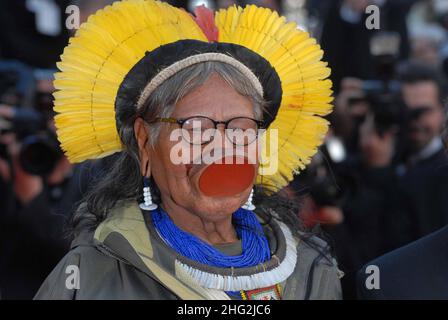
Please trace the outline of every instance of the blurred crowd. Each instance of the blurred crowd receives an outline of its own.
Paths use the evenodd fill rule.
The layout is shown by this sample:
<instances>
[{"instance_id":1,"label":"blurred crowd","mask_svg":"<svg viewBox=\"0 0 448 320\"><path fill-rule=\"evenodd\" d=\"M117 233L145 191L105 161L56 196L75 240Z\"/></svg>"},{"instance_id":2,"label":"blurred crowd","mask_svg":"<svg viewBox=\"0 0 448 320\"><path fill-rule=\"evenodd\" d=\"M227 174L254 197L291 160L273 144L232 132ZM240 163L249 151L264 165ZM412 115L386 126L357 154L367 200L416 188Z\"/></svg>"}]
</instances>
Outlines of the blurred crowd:
<instances>
[{"instance_id":1,"label":"blurred crowd","mask_svg":"<svg viewBox=\"0 0 448 320\"><path fill-rule=\"evenodd\" d=\"M188 10L203 3L214 9L234 4L255 3L278 11L295 21L319 40L332 71L331 77L334 84L335 110L329 117L331 128L324 145L307 170L298 175L287 189L289 195L299 197L301 202L300 215L307 230L322 229L331 240L340 268L345 274L342 280L345 299L356 299L355 274L365 263L382 254L426 235L448 224L448 159L444 147L446 80L448 73L448 0L261 0L243 1L223 0L195 1L167 1ZM55 134L52 105L53 76L59 56L74 31L66 28L66 7L74 3L79 7L81 23L92 13L114 1L110 0L14 0L0 0L0 299L31 299L47 275L67 251L70 245L67 222L87 189L113 158L76 165L70 164L61 152ZM364 9L374 3L380 10L380 29L369 30L364 23L369 15Z\"/></svg>"},{"instance_id":2,"label":"blurred crowd","mask_svg":"<svg viewBox=\"0 0 448 320\"><path fill-rule=\"evenodd\" d=\"M348 299L356 298L355 281L356 273L364 264L385 253L422 237L448 224L448 160L444 146L445 111L446 101L448 5L448 1L399 1L344 0L340 1L309 1L309 13L315 21L313 30L318 33L325 58L331 67L335 91L334 111L329 119L332 125L324 146L307 171L296 178L291 187L303 197L301 215L307 226L312 228L320 224L332 239L339 265L345 275L342 279L344 297ZM375 3L380 9L380 30L370 30L364 25L368 15L364 8Z\"/></svg>"}]
</instances>

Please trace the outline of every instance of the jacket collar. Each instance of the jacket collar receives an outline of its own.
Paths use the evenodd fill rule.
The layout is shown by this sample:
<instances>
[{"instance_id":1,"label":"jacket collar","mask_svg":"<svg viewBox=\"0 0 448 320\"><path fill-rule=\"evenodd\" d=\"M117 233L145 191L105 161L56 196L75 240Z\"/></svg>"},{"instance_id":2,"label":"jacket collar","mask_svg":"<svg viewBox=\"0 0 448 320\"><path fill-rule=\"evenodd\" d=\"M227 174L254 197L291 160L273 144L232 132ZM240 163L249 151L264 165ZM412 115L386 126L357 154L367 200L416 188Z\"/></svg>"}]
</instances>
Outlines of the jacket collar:
<instances>
[{"instance_id":1,"label":"jacket collar","mask_svg":"<svg viewBox=\"0 0 448 320\"><path fill-rule=\"evenodd\" d=\"M145 223L144 218L137 203L133 201L122 201L112 210L108 216L97 228L94 233L93 238L94 244L99 250L135 267L146 274L182 299L190 300L193 299L205 299L203 295L182 283L170 272L162 267L156 260L154 256L153 245L150 240L150 235Z\"/></svg>"}]
</instances>

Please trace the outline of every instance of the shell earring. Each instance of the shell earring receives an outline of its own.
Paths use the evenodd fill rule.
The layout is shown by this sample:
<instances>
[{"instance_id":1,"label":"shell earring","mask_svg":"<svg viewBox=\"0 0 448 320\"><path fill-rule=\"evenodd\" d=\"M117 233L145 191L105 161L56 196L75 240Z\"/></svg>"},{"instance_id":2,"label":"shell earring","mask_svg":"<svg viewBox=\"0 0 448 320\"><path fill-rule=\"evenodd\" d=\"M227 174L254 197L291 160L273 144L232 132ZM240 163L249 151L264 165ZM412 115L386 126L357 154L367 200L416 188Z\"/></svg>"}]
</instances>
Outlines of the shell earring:
<instances>
[{"instance_id":1,"label":"shell earring","mask_svg":"<svg viewBox=\"0 0 448 320\"><path fill-rule=\"evenodd\" d=\"M253 200L253 193L254 193L253 189L252 189L248 199L246 202L242 207L244 209L252 211L253 210L256 208L252 202Z\"/></svg>"},{"instance_id":2,"label":"shell earring","mask_svg":"<svg viewBox=\"0 0 448 320\"><path fill-rule=\"evenodd\" d=\"M148 176L143 178L143 183L144 185L143 190L144 202L140 203L139 206L142 210L145 210L150 211L155 210L158 206L152 202L151 189L150 191L149 180Z\"/></svg>"}]
</instances>

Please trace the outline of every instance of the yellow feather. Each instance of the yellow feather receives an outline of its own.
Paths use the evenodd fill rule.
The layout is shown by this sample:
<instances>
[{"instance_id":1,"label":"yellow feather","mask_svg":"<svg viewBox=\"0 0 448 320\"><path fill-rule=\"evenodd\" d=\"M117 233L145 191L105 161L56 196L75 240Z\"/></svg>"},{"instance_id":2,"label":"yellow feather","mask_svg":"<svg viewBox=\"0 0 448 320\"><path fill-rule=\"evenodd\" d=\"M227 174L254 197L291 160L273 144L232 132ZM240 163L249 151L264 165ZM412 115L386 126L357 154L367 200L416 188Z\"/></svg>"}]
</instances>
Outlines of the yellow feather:
<instances>
[{"instance_id":1,"label":"yellow feather","mask_svg":"<svg viewBox=\"0 0 448 320\"><path fill-rule=\"evenodd\" d=\"M133 0L117 2L100 10L88 19L70 40L57 66L60 71L55 76L55 105L54 109L57 113L55 120L58 136L62 147L71 162L80 162L87 159L104 157L122 149L115 122L115 99L117 91L122 81L131 68L144 56L145 52L165 44L181 39L194 39L206 41L205 36L189 14L168 4L157 1Z\"/></svg>"},{"instance_id":2,"label":"yellow feather","mask_svg":"<svg viewBox=\"0 0 448 320\"><path fill-rule=\"evenodd\" d=\"M313 38L307 33L298 29L295 23L286 23L284 17L279 17L277 13L253 6L248 6L243 9L239 7L240 13L237 18L234 17L235 7L219 11L216 15L215 20L220 32L220 41L225 41L245 46L259 54L269 61L278 73L282 84L283 96L282 102L276 118L265 135L261 138L267 150L271 149L268 137L271 130L278 130L279 142L278 154L273 154L279 157L278 170L273 176L265 174L268 165L260 165L257 182L270 192L274 192L286 185L292 178L293 173L301 170L308 164L322 142L328 127L328 122L321 117L331 112L332 108L332 100L331 81L327 80L330 70L322 60L322 51Z\"/></svg>"}]
</instances>

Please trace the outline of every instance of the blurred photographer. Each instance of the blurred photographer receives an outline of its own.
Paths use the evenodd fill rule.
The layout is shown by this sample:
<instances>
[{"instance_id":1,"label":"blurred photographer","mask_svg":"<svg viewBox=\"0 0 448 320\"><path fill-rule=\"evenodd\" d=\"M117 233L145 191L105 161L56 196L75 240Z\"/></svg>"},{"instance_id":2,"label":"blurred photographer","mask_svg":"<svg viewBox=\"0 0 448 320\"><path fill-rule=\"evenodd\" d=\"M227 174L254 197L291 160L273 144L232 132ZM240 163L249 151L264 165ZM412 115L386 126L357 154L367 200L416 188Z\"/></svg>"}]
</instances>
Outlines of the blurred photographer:
<instances>
[{"instance_id":1,"label":"blurred photographer","mask_svg":"<svg viewBox=\"0 0 448 320\"><path fill-rule=\"evenodd\" d=\"M448 157L443 147L441 136L443 125L445 121L445 113L444 102L446 94L444 81L437 71L431 67L417 63L410 63L400 68L399 77L401 84L401 93L407 112L407 117L403 140L403 157L400 165L397 170L400 177L400 185L401 197L400 202L402 209L411 221L412 233L412 239L417 239L448 224L448 201L446 195L448 191Z\"/></svg>"},{"instance_id":2,"label":"blurred photographer","mask_svg":"<svg viewBox=\"0 0 448 320\"><path fill-rule=\"evenodd\" d=\"M448 190L448 159L439 136L444 122L444 111L445 91L438 73L432 68L416 64L409 64L401 71L402 95L408 111L405 139L405 151L404 158L398 172L401 176L399 192L401 208L410 220L413 239L420 239L365 264L358 273L358 297L362 299L429 300L448 300L448 258L447 254L448 232L448 202L446 197ZM365 268L375 264L381 271L381 286L377 291L366 288L368 273Z\"/></svg>"},{"instance_id":3,"label":"blurred photographer","mask_svg":"<svg viewBox=\"0 0 448 320\"><path fill-rule=\"evenodd\" d=\"M396 78L396 66L399 61L401 37L398 33L380 31L370 36L370 51L371 67L374 67L376 78L367 80L353 77L346 77L342 79L339 93L335 101L335 110L332 121L336 134L343 138L349 159L353 157L358 157L360 146L359 140L360 134L360 127L371 107L387 109L385 103L387 99L391 100L395 94L399 92L399 84ZM391 113L396 112L395 106L390 105ZM384 110L375 110L380 111L383 116L388 112Z\"/></svg>"},{"instance_id":4,"label":"blurred photographer","mask_svg":"<svg viewBox=\"0 0 448 320\"><path fill-rule=\"evenodd\" d=\"M340 206L343 213L343 222L337 225L325 225L324 228L334 239L337 257L341 267L346 275L342 280L345 299L354 299L356 295L355 276L357 271L364 263L381 254L397 247L409 239L408 233L402 227L407 223L400 214L397 207L398 199L396 191L398 180L395 170L402 118L402 108L398 101L391 96L380 96L365 97L364 103L368 105L368 109L361 120L356 135L358 135L358 153L353 153L351 157L333 166L334 172L338 186L344 190L344 198Z\"/></svg>"},{"instance_id":5,"label":"blurred photographer","mask_svg":"<svg viewBox=\"0 0 448 320\"><path fill-rule=\"evenodd\" d=\"M346 77L355 77L361 79L377 79L381 77L382 70L378 68L375 59L375 51L372 42L377 34L383 32L391 32L397 35L398 43L397 57L401 60L407 58L409 54L408 32L406 22L406 15L410 7L417 0L341 0L332 2L333 5L325 19L322 32L321 43L325 53L325 59L332 68L332 78L336 93L340 92L341 80ZM365 11L369 5L376 5L379 9L380 16L378 17L380 25L380 30L374 29L370 30L365 26L368 15Z\"/></svg>"},{"instance_id":6,"label":"blurred photographer","mask_svg":"<svg viewBox=\"0 0 448 320\"><path fill-rule=\"evenodd\" d=\"M84 0L28 0L12 1L0 0L0 48L0 258L0 299L32 299L40 285L69 248L68 230L64 230L66 223L94 176L102 174L106 160L81 166L72 166L63 155L55 135L53 119L53 69L61 54L70 34L76 31L67 29L65 23L67 17L66 8L69 4L75 4L80 10L80 23L86 20L90 14L115 1L111 0L92 1Z\"/></svg>"},{"instance_id":7,"label":"blurred photographer","mask_svg":"<svg viewBox=\"0 0 448 320\"><path fill-rule=\"evenodd\" d=\"M36 89L33 108L15 107L0 103L0 186L2 197L0 208L0 299L31 299L46 276L68 249L68 242L64 234L64 226L68 217L61 213L71 212L75 207L75 203L81 198L80 172L77 168L73 169L63 154L54 133L51 94L53 88L49 79L41 78L36 74Z\"/></svg>"},{"instance_id":8,"label":"blurred photographer","mask_svg":"<svg viewBox=\"0 0 448 320\"><path fill-rule=\"evenodd\" d=\"M69 31L65 26L65 22L66 16L65 11L66 7L70 4L70 0L17 0L13 1L5 0L0 0L0 58L21 61L32 67L39 68L54 68L55 64L68 40L69 35Z\"/></svg>"}]
</instances>

